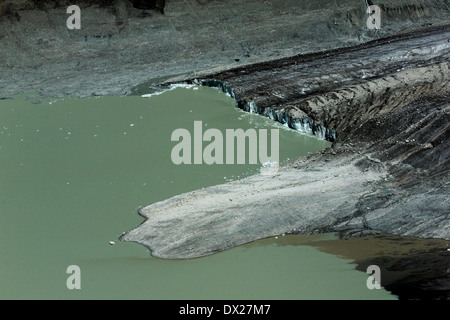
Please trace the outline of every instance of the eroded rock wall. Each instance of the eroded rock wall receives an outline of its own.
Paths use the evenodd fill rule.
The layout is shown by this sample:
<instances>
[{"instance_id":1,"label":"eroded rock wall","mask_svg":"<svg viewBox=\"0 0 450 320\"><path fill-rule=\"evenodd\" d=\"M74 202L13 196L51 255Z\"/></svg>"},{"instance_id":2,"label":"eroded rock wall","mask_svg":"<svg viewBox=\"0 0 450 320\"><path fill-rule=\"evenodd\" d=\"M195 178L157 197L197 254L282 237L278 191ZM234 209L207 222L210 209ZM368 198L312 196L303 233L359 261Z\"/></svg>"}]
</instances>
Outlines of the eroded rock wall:
<instances>
[{"instance_id":1,"label":"eroded rock wall","mask_svg":"<svg viewBox=\"0 0 450 320\"><path fill-rule=\"evenodd\" d=\"M0 21L0 95L6 95L28 91L38 91L45 95L55 96L74 95L79 96L113 94L129 94L133 87L150 79L190 73L197 73L206 69L227 68L285 56L359 44L380 37L449 19L448 1L379 1L386 9L386 14L381 15L381 30L369 30L366 25L366 1L354 0L337 1L331 0L312 1L284 0L261 1L255 0L192 1L174 0L167 1L164 6L164 15L157 11L136 9L131 1L124 0L104 1L80 1L81 13L81 30L68 30L66 26L68 1L3 0L3 7L7 11Z\"/></svg>"}]
</instances>

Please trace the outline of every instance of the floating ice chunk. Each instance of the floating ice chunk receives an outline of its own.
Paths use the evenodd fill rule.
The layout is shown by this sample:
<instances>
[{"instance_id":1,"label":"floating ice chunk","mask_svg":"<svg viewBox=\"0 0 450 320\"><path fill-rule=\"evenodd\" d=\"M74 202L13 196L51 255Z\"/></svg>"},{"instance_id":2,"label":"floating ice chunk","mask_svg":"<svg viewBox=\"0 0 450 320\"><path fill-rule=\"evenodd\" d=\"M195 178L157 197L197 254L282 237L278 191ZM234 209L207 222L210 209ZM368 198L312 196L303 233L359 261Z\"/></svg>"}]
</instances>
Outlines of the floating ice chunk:
<instances>
[{"instance_id":1,"label":"floating ice chunk","mask_svg":"<svg viewBox=\"0 0 450 320\"><path fill-rule=\"evenodd\" d=\"M279 168L278 162L274 161L268 161L263 163L260 169L260 173L264 175L273 175L277 173Z\"/></svg>"},{"instance_id":2,"label":"floating ice chunk","mask_svg":"<svg viewBox=\"0 0 450 320\"><path fill-rule=\"evenodd\" d=\"M265 162L261 165L265 168L274 167L274 166L278 166L278 163L275 161L268 161L266 162Z\"/></svg>"},{"instance_id":3,"label":"floating ice chunk","mask_svg":"<svg viewBox=\"0 0 450 320\"><path fill-rule=\"evenodd\" d=\"M177 84L171 84L169 87L169 88L159 91L153 93L141 95L141 97L147 98L165 93L165 92L174 90L178 88L182 88L198 90L198 86L194 84L184 84L181 83Z\"/></svg>"}]
</instances>

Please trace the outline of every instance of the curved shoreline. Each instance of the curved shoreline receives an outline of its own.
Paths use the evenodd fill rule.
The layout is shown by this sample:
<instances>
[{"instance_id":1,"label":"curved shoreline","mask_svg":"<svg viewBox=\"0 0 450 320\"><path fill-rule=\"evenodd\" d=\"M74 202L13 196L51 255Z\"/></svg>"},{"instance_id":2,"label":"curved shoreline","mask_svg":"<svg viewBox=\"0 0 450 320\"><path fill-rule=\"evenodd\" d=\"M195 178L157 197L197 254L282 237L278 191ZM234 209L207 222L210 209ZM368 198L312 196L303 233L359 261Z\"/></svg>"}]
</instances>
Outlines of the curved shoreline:
<instances>
[{"instance_id":1,"label":"curved shoreline","mask_svg":"<svg viewBox=\"0 0 450 320\"><path fill-rule=\"evenodd\" d=\"M209 254L261 238L286 233L310 234L332 232L363 236L381 230L393 234L429 238L446 238L450 237L449 194L449 47L449 23L434 24L438 20L448 19L448 6L444 1L428 2L422 1L386 2L383 8L387 13L377 41L365 42L377 36L361 27L365 6L362 1L339 1L339 7L306 8L296 2L272 1L273 8L260 1L246 1L238 11L216 1L190 3L175 0L168 2L164 16L156 13L145 14L118 0L109 8L87 5L83 9L83 27L79 32L68 32L64 23L65 9L43 5L43 10L20 8L0 18L0 84L2 96L37 90L44 96L128 95L132 87L149 79L176 74L185 74L167 81L175 82L214 79L230 86L241 99L243 108L252 109L294 127L313 131L312 124L321 125L316 132L334 142L331 148L302 159L273 177L257 176L220 187L214 187L183 195L143 208L140 212L146 219L142 225L126 234L122 239L141 243L151 248L153 255L165 258L187 258ZM191 211L196 221L178 219L187 212L175 208L180 204ZM445 265L441 264L443 286L450 283ZM167 215L152 214L157 207L165 207ZM242 200L241 205L235 200L230 206L229 195ZM399 34L397 32L412 28L421 28ZM220 68L213 72L198 71Z\"/></svg>"},{"instance_id":2,"label":"curved shoreline","mask_svg":"<svg viewBox=\"0 0 450 320\"><path fill-rule=\"evenodd\" d=\"M355 77L340 87L322 85L311 93L278 102L275 107L265 91L254 89L246 78L259 71L260 65L253 65L189 79L170 79L164 83L184 82L216 87L236 99L239 108L249 112L256 112L297 129L292 124L298 121L327 123L336 134L331 148L298 160L294 166L283 169L274 176L257 175L235 182L187 193L142 208L138 213L146 219L141 225L123 235L120 239L139 243L148 247L154 257L173 259L197 258L257 240L284 234L316 234L332 232L338 233L344 238L364 237L361 246L372 242L384 248L381 252L360 258L347 254L347 258L353 258L361 271L373 264L381 266L383 275L388 275L388 281L382 285L402 299L447 299L450 280L446 262L449 256L447 240L437 247L430 238L448 239L450 235L449 191L449 143L448 136L450 85L449 50L433 50L428 41L422 50L429 48L430 55L422 55L415 61L395 61L403 67L394 70L388 65L379 65L371 77L359 78ZM388 55L402 48L401 43L409 44L411 40L429 39L429 34L413 32L395 39L384 39L373 45L389 46L393 40L401 47L388 51ZM292 91L289 85L277 83L277 76L270 73L270 67L263 79L274 81L265 88ZM446 37L450 36L449 25L430 32L437 32L435 47L445 46ZM397 250L414 237L419 248L398 255ZM344 244L321 245L324 251L339 254L346 251ZM296 56L281 62L286 65L298 65L303 56ZM269 61L268 66L281 61ZM389 240L398 245L390 247Z\"/></svg>"},{"instance_id":3,"label":"curved shoreline","mask_svg":"<svg viewBox=\"0 0 450 320\"><path fill-rule=\"evenodd\" d=\"M294 166L286 168L273 177L259 175L236 182L181 195L143 208L139 212L147 219L143 224L127 233L122 240L139 242L150 248L155 256L166 258L190 258L215 252L255 240L284 233L298 233L307 234L357 229L364 233L373 230L398 235L428 238L450 238L450 222L447 202L448 196L448 140L444 138L448 132L450 81L448 41L450 25L415 31L354 48L343 48L330 53L325 52L277 60L233 69L192 79L169 79L166 83L183 81L217 86L240 101L240 107L252 110L255 102L262 114L271 115L267 110L283 111L294 119L306 119L325 124L328 130L336 130L338 135L332 147L320 153L298 160ZM361 67L350 69L343 75L331 72L344 63L353 67L362 57L366 58L364 71L371 77L361 77ZM214 226L209 214L213 206L214 212L221 213L221 222ZM273 222L274 212L280 212L277 199L283 194L283 214ZM305 93L295 80L300 78L310 84L309 93ZM195 225L185 222L179 226L179 218L188 214ZM240 206L230 205L228 198L238 198ZM202 237L189 235L193 227ZM323 69L313 72L311 66L321 65ZM417 54L407 55L412 45ZM180 201L189 203L179 211ZM236 217L243 220L237 224L232 222ZM321 180L320 186L308 182ZM308 212L293 212L295 207ZM339 77L343 80L336 86L335 82ZM259 195L252 193L257 187ZM226 195L222 203L220 194ZM165 214L153 214L156 210ZM208 240L214 234L214 241Z\"/></svg>"}]
</instances>

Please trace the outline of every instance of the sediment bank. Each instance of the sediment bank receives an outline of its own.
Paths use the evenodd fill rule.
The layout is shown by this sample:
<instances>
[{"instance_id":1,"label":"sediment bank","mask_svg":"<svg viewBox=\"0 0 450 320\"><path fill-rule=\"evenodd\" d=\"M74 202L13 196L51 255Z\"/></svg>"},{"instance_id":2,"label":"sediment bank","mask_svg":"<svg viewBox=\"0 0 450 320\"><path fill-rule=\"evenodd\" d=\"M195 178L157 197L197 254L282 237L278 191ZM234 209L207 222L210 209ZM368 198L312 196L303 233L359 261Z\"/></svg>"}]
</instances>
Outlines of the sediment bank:
<instances>
[{"instance_id":1,"label":"sediment bank","mask_svg":"<svg viewBox=\"0 0 450 320\"><path fill-rule=\"evenodd\" d=\"M283 169L273 176L259 175L217 187L212 187L175 197L143 208L139 212L146 220L138 227L125 234L121 240L138 242L148 247L155 256L165 258L191 258L206 255L259 239L284 234L313 234L329 232L342 232L354 236L365 236L380 232L394 235L446 239L450 237L450 218L448 202L449 110L450 85L449 58L449 25L416 31L354 47L303 56L298 56L205 75L193 79L173 78L166 82L182 81L218 87L234 97L242 109L268 116L295 129L316 134L333 142L332 147L320 153L298 160L294 166ZM430 290L426 283L435 286L431 295L415 292L416 297L445 298L449 282L447 266L441 262L450 254L443 249L432 253L423 253L420 257L413 255L389 260L402 262L405 266L416 261L436 258L439 262L439 277L426 280L428 273L408 284L409 289L420 282L424 290ZM391 285L407 296L403 278ZM375 257L359 264L379 261ZM342 65L349 66L343 74ZM326 130L313 130L318 127Z\"/></svg>"},{"instance_id":2,"label":"sediment bank","mask_svg":"<svg viewBox=\"0 0 450 320\"><path fill-rule=\"evenodd\" d=\"M257 239L284 233L301 232L305 234L336 231L353 228L378 231L405 236L448 238L450 234L447 182L448 174L448 99L450 92L448 25L408 33L355 47L273 61L230 70L205 76L199 79L171 79L167 81L195 82L220 87L238 100L238 106L246 108L253 103L253 111L269 116L283 114L275 119L296 128L298 122L311 124L302 128L314 132L314 127L323 126L330 132L337 132L337 136L320 135L334 142L333 146L324 152L300 160L292 168L288 168L269 179L264 175L248 178L230 187L213 187L201 191L202 195L199 199L193 194L180 196L193 205L190 214L186 205L180 213L175 208L172 219L170 213L174 204L178 207L180 199L176 198L144 208L140 213L149 220L123 238L143 243L152 249L152 253L165 257L190 257L206 254ZM192 239L192 234L182 241L174 241L178 234L169 231L173 226L168 222L184 214L202 216L195 220L198 224L201 219L213 224L208 209L212 203L219 206L216 211L222 213L224 221L239 216L259 223L244 222L236 225L236 231L217 224L215 232L209 227L204 229L214 233L214 244L203 239ZM217 194L223 192L240 203L251 201L246 205L232 205L226 200L220 207ZM181 246L171 254L159 253L157 241L168 244L172 251L178 242ZM162 236L143 242L140 237L156 232ZM277 207L281 194L286 212ZM164 211L163 215L152 214L156 207ZM339 72L343 64L350 66L345 73ZM313 215L314 221L309 223L305 213ZM197 249L192 252L186 244L193 243ZM359 182L358 191L347 192ZM244 206L250 211L247 215L241 214ZM275 212L279 213L276 224L272 219ZM220 240L220 235L235 241ZM345 163L345 172L338 173ZM308 184L319 181L324 185ZM310 192L318 196L314 201ZM242 198L245 193L252 193L246 198ZM318 220L323 213L324 221Z\"/></svg>"}]
</instances>

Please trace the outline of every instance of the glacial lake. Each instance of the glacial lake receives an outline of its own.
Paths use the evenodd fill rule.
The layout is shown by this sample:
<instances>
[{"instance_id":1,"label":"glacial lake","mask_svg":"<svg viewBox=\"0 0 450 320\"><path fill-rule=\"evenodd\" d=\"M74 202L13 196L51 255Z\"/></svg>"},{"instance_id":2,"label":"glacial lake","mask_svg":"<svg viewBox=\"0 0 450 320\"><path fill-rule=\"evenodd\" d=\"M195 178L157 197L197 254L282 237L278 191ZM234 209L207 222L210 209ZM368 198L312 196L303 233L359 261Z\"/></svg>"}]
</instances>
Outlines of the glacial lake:
<instances>
[{"instance_id":1,"label":"glacial lake","mask_svg":"<svg viewBox=\"0 0 450 320\"><path fill-rule=\"evenodd\" d=\"M194 121L202 121L203 129L214 128L222 130L233 128L279 129L280 162L284 163L328 147L329 143L289 129L264 117L243 112L235 107L235 101L217 89L202 87L179 88L148 97L130 96L47 99L31 93L0 100L0 299L397 299L386 290L369 290L366 285L368 275L357 270L351 262L307 245L309 238L296 236L299 240L288 244L279 242L282 237L259 241L202 258L187 260L165 260L152 257L147 249L139 244L119 241L120 235L144 221L137 213L138 208L189 191L245 177L259 172L261 164L221 165L174 165L170 154L177 142L171 141L171 133L178 128L193 129ZM68 289L67 280L71 275L66 272L70 265L79 266L81 289Z\"/></svg>"}]
</instances>

